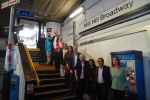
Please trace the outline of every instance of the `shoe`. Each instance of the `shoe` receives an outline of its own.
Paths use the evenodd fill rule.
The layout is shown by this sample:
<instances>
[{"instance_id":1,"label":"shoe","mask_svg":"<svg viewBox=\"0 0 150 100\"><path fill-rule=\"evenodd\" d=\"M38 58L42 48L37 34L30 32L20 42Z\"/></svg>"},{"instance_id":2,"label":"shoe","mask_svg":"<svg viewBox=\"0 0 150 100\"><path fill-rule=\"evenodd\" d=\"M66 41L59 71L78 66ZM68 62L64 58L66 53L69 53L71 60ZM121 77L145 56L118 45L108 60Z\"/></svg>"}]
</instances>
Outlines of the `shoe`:
<instances>
[{"instance_id":1,"label":"shoe","mask_svg":"<svg viewBox=\"0 0 150 100\"><path fill-rule=\"evenodd\" d=\"M45 63L42 64L45 65Z\"/></svg>"},{"instance_id":2,"label":"shoe","mask_svg":"<svg viewBox=\"0 0 150 100\"><path fill-rule=\"evenodd\" d=\"M72 95L75 96L76 94L74 91Z\"/></svg>"},{"instance_id":3,"label":"shoe","mask_svg":"<svg viewBox=\"0 0 150 100\"><path fill-rule=\"evenodd\" d=\"M73 94L70 92L66 95L69 96Z\"/></svg>"},{"instance_id":4,"label":"shoe","mask_svg":"<svg viewBox=\"0 0 150 100\"><path fill-rule=\"evenodd\" d=\"M66 77L62 76L63 79L66 79L64 78Z\"/></svg>"},{"instance_id":5,"label":"shoe","mask_svg":"<svg viewBox=\"0 0 150 100\"><path fill-rule=\"evenodd\" d=\"M43 65L43 63L40 63L40 65Z\"/></svg>"}]
</instances>

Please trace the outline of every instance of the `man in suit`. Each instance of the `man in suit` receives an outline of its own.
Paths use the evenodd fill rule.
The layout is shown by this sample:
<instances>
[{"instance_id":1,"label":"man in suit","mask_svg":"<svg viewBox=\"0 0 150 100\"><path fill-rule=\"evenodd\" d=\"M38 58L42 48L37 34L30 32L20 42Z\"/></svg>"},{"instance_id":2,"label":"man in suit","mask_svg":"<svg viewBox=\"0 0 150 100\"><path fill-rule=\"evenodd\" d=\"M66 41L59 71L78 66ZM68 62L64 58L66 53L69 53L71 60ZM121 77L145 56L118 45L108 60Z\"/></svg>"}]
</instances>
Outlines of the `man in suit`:
<instances>
[{"instance_id":1,"label":"man in suit","mask_svg":"<svg viewBox=\"0 0 150 100\"><path fill-rule=\"evenodd\" d=\"M52 40L49 41L52 43L51 50L51 58L50 65L53 65L53 62L55 57L54 48L55 43L56 45L56 40L57 42L60 35L59 36L57 31L54 31L55 36L53 36Z\"/></svg>"},{"instance_id":2,"label":"man in suit","mask_svg":"<svg viewBox=\"0 0 150 100\"><path fill-rule=\"evenodd\" d=\"M88 61L85 61L86 57L84 54L80 54L79 59L80 57L80 62L77 62L76 66L75 66L74 70L76 81L77 89L76 94L77 92L77 100L83 100L83 95L85 87L85 83L87 79L87 74L86 74L88 71L89 64Z\"/></svg>"},{"instance_id":3,"label":"man in suit","mask_svg":"<svg viewBox=\"0 0 150 100\"><path fill-rule=\"evenodd\" d=\"M67 95L67 96L72 95L73 92L73 95L77 95L75 93L75 82L74 78L75 80L74 68L79 61L80 63L79 55L82 53L77 52L78 48L79 47L75 46L73 48L73 52L70 56L69 66L70 72L70 87L69 85L70 90L68 94Z\"/></svg>"},{"instance_id":4,"label":"man in suit","mask_svg":"<svg viewBox=\"0 0 150 100\"><path fill-rule=\"evenodd\" d=\"M111 88L111 84L110 71L110 67L104 65L104 59L103 58L99 58L98 61L98 63L99 67L96 67L95 72L95 80L94 85L96 89L96 93L98 98L98 100L108 100L109 98L109 89Z\"/></svg>"}]
</instances>

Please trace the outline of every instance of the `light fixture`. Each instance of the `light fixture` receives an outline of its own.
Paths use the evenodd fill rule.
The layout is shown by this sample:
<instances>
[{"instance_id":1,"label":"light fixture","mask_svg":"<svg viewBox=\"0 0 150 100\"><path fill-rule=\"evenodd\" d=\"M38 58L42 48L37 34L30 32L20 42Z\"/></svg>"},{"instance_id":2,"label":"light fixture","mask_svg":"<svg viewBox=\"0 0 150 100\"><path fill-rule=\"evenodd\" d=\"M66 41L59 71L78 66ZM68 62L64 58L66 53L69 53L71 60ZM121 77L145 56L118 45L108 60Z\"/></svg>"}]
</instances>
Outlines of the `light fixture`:
<instances>
[{"instance_id":1,"label":"light fixture","mask_svg":"<svg viewBox=\"0 0 150 100\"><path fill-rule=\"evenodd\" d=\"M69 16L71 18L75 16L81 12L83 11L83 7L81 7L78 9L73 13Z\"/></svg>"}]
</instances>

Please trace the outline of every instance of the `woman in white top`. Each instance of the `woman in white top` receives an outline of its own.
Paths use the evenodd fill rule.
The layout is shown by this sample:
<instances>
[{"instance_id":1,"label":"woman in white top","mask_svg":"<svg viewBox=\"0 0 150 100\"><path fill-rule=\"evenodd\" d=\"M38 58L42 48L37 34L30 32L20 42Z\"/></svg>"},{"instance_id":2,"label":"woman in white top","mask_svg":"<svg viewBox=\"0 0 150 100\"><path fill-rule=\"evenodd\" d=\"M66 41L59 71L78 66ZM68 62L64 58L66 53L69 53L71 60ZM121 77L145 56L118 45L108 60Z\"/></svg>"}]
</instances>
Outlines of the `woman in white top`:
<instances>
[{"instance_id":1,"label":"woman in white top","mask_svg":"<svg viewBox=\"0 0 150 100\"><path fill-rule=\"evenodd\" d=\"M64 78L65 76L65 67L64 56L67 51L68 53L68 44L67 43L63 43L63 45L62 49L59 50L59 58L60 66L60 70L61 78Z\"/></svg>"},{"instance_id":2,"label":"woman in white top","mask_svg":"<svg viewBox=\"0 0 150 100\"><path fill-rule=\"evenodd\" d=\"M62 49L63 45L62 37L60 35L58 41L57 40L54 46L55 49L54 50L55 55L54 53L55 56L55 68L58 69L60 68L59 55L59 51Z\"/></svg>"}]
</instances>

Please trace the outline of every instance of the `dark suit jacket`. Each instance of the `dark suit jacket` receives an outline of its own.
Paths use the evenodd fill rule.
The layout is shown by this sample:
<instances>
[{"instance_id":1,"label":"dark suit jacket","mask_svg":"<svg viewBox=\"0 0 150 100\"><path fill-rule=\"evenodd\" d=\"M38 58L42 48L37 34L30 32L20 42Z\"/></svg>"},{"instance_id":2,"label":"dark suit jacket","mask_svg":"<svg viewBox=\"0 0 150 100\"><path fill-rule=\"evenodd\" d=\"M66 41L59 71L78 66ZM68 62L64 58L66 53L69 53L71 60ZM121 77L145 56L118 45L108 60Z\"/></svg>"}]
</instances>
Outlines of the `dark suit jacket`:
<instances>
[{"instance_id":1,"label":"dark suit jacket","mask_svg":"<svg viewBox=\"0 0 150 100\"><path fill-rule=\"evenodd\" d=\"M110 71L110 67L104 65L102 74L104 82L105 85L107 89L110 89L111 87L111 82ZM96 67L95 70L95 79L94 86L96 87L97 82L98 78L98 73L99 67Z\"/></svg>"},{"instance_id":2,"label":"dark suit jacket","mask_svg":"<svg viewBox=\"0 0 150 100\"><path fill-rule=\"evenodd\" d=\"M78 71L77 72L78 79L80 79L81 74L82 72L82 68L81 61L79 61L78 63L77 61L76 67L75 65L74 70ZM87 79L87 74L89 65L88 61L85 61L84 64L84 76L85 82Z\"/></svg>"},{"instance_id":3,"label":"dark suit jacket","mask_svg":"<svg viewBox=\"0 0 150 100\"><path fill-rule=\"evenodd\" d=\"M54 37L53 35L52 40L49 41L52 43L52 47L53 45L53 44L55 36ZM56 41L58 41L58 39L60 35L59 34Z\"/></svg>"},{"instance_id":4,"label":"dark suit jacket","mask_svg":"<svg viewBox=\"0 0 150 100\"><path fill-rule=\"evenodd\" d=\"M74 73L74 54L73 52L70 56L70 60L69 67L70 70L73 70ZM82 54L78 52L77 55L77 63L80 62L79 55Z\"/></svg>"}]
</instances>

